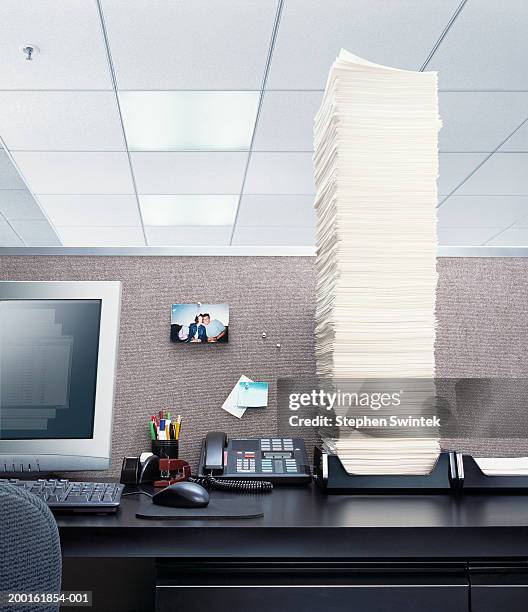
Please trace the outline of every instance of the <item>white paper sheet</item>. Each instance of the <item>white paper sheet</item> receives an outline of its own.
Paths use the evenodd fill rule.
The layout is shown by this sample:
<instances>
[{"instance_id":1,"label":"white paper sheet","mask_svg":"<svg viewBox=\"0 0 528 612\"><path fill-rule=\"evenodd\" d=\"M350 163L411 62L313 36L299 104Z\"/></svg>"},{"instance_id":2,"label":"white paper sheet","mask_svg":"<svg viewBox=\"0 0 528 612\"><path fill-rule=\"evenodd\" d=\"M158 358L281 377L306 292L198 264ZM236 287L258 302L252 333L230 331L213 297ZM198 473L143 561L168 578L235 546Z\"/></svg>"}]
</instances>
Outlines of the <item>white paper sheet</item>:
<instances>
[{"instance_id":1,"label":"white paper sheet","mask_svg":"<svg viewBox=\"0 0 528 612\"><path fill-rule=\"evenodd\" d=\"M230 393L222 406L222 409L236 417L240 419L244 414L247 408L238 406L238 396L239 384L245 382L253 382L251 379L244 375L242 375L237 382Z\"/></svg>"},{"instance_id":2,"label":"white paper sheet","mask_svg":"<svg viewBox=\"0 0 528 612\"><path fill-rule=\"evenodd\" d=\"M515 458L475 458L475 461L482 471L487 475L528 475L528 457L517 457Z\"/></svg>"}]
</instances>

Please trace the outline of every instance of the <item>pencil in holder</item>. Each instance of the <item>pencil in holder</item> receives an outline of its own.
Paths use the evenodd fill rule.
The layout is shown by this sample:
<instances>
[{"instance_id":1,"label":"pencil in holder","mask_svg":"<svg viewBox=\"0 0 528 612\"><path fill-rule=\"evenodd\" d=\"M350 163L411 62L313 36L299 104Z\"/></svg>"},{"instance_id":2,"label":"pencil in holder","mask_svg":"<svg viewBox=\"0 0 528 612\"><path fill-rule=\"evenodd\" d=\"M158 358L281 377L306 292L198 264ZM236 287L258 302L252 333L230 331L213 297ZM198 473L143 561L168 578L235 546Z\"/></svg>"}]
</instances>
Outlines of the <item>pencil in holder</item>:
<instances>
[{"instance_id":1,"label":"pencil in holder","mask_svg":"<svg viewBox=\"0 0 528 612\"><path fill-rule=\"evenodd\" d=\"M152 440L151 452L161 458L178 459L179 444L179 440Z\"/></svg>"}]
</instances>

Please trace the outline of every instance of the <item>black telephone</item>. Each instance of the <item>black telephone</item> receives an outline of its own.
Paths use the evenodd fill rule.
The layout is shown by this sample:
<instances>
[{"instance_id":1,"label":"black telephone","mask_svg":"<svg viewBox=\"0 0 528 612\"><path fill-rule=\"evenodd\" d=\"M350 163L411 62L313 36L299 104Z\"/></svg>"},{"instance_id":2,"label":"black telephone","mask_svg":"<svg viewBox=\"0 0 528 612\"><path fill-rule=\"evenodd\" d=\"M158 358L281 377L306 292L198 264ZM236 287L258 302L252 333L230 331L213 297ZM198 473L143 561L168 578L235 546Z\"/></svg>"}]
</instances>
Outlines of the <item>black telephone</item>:
<instances>
[{"instance_id":1,"label":"black telephone","mask_svg":"<svg viewBox=\"0 0 528 612\"><path fill-rule=\"evenodd\" d=\"M199 466L199 478L212 477L220 481L224 479L237 479L244 482L255 481L266 481L276 484L306 484L310 482L311 476L304 441L300 438L286 438L270 437L254 439L240 439L232 438L228 439L226 434L222 432L209 432L204 440L201 451Z\"/></svg>"}]
</instances>

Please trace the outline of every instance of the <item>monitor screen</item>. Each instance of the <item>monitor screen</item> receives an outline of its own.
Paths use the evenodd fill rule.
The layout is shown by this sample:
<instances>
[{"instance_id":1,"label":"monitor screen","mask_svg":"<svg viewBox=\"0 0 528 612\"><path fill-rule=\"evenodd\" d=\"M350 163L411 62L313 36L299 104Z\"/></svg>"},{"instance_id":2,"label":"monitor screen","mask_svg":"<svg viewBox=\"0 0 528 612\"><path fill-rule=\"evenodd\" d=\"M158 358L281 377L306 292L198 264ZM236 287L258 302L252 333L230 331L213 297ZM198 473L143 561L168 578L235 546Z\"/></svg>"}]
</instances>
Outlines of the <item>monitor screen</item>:
<instances>
[{"instance_id":1,"label":"monitor screen","mask_svg":"<svg viewBox=\"0 0 528 612\"><path fill-rule=\"evenodd\" d=\"M99 342L101 315L101 299L8 299L0 301L0 440L93 439Z\"/></svg>"}]
</instances>

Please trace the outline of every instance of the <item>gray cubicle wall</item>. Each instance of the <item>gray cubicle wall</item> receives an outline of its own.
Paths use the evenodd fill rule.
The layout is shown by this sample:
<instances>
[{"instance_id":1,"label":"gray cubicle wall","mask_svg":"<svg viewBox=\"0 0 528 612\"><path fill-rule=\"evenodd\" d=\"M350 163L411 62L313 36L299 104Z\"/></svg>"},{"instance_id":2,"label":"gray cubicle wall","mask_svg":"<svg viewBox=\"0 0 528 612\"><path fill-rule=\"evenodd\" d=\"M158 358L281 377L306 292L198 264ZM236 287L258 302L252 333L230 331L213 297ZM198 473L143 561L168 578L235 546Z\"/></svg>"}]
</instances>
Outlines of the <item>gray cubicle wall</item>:
<instances>
[{"instance_id":1,"label":"gray cubicle wall","mask_svg":"<svg viewBox=\"0 0 528 612\"><path fill-rule=\"evenodd\" d=\"M115 411L112 471L118 474L123 456L137 454L149 446L148 417L163 408L184 416L180 456L196 462L200 441L208 430L222 430L245 437L276 432L276 388L272 383L269 408L249 410L241 421L220 408L240 376L244 374L255 380L275 381L279 377L314 374L314 290L313 257L46 257L0 257L0 280L122 280L123 294ZM171 303L228 303L230 307L229 344L207 345L172 344L169 340Z\"/></svg>"},{"instance_id":2,"label":"gray cubicle wall","mask_svg":"<svg viewBox=\"0 0 528 612\"><path fill-rule=\"evenodd\" d=\"M209 430L218 429L244 436L272 433L276 430L276 388L271 384L270 406L265 410L251 409L241 421L223 411L221 405L240 375L273 382L279 377L314 374L315 370L313 334L314 330L314 270L312 257L196 257L0 256L0 280L121 280L124 284L115 416L112 471L118 474L122 456L136 454L148 446L147 423L149 415L164 407L184 416L181 456L196 462L200 439ZM438 376L484 375L528 376L528 258L460 258L439 258L437 361ZM169 342L170 306L173 302L187 303L196 301L230 303L230 344L214 346L173 345ZM511 444L487 443L480 445L479 453L511 451ZM528 445L517 440L515 448L528 454Z\"/></svg>"},{"instance_id":3,"label":"gray cubicle wall","mask_svg":"<svg viewBox=\"0 0 528 612\"><path fill-rule=\"evenodd\" d=\"M454 257L438 259L439 280L437 294L437 314L438 322L436 346L437 377L477 377L528 378L528 257ZM519 428L514 439L481 439L477 441L458 441L454 444L444 440L444 446L454 446L458 449L484 456L528 455L528 397L523 397L522 393L515 393L514 397L504 398L494 397L492 405L484 403L475 416L475 434L480 437L489 427L490 423L508 418L506 413L514 414L514 419L525 426Z\"/></svg>"}]
</instances>

